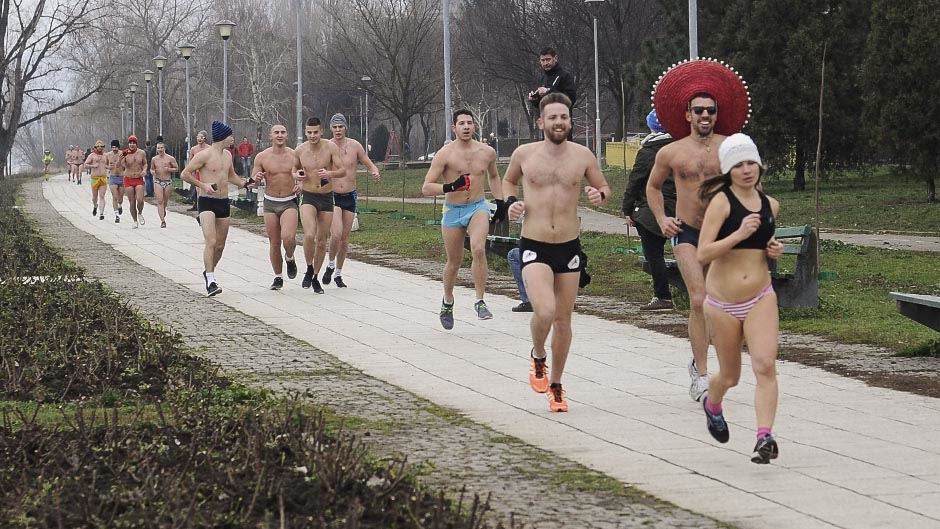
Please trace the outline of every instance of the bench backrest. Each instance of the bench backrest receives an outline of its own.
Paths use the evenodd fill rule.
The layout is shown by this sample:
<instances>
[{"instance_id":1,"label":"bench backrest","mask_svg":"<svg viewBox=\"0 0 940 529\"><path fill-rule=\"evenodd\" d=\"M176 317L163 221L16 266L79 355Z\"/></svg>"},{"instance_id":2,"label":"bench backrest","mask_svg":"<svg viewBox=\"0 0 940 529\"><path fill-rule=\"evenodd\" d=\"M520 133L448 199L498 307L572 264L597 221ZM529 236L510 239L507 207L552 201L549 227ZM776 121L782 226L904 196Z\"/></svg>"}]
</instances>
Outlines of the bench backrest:
<instances>
[{"instance_id":1,"label":"bench backrest","mask_svg":"<svg viewBox=\"0 0 940 529\"><path fill-rule=\"evenodd\" d=\"M783 227L775 229L775 239L784 244L783 253L793 255L805 255L811 252L811 242L812 226L806 225L797 227Z\"/></svg>"}]
</instances>

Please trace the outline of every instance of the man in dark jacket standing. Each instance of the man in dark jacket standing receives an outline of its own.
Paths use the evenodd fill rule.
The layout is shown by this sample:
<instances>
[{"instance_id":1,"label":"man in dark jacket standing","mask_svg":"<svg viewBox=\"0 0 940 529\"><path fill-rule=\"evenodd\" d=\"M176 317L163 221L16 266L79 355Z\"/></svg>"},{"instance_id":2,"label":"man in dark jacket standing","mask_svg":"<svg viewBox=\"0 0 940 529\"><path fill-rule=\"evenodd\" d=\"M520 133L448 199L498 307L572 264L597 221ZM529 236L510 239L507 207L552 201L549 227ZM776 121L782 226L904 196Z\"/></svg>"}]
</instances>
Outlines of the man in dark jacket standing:
<instances>
[{"instance_id":1,"label":"man in dark jacket standing","mask_svg":"<svg viewBox=\"0 0 940 529\"><path fill-rule=\"evenodd\" d=\"M632 169L624 196L622 210L628 224L635 227L640 237L645 258L649 264L653 282L654 296L650 302L639 310L668 310L673 308L664 256L665 239L654 215L647 204L646 191L647 182L659 149L675 140L666 132L658 121L655 110L649 113L646 121L652 133L643 139ZM664 208L668 215L674 215L676 203L676 191L674 182L671 175L663 184Z\"/></svg>"},{"instance_id":2,"label":"man in dark jacket standing","mask_svg":"<svg viewBox=\"0 0 940 529\"><path fill-rule=\"evenodd\" d=\"M573 76L558 64L557 52L551 47L545 47L540 51L539 60L543 73L541 85L529 93L528 97L530 104L538 110L540 99L550 92L559 92L565 94L571 101L571 108L575 107L577 87Z\"/></svg>"}]
</instances>

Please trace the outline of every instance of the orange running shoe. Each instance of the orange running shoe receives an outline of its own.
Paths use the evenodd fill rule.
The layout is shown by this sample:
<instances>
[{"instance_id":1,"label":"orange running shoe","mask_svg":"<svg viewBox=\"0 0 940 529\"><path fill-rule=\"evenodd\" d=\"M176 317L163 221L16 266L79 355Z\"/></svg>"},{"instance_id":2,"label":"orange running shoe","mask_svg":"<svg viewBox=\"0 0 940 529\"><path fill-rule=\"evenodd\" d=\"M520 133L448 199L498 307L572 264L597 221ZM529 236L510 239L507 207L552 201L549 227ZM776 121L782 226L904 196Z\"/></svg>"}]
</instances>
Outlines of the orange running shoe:
<instances>
[{"instance_id":1,"label":"orange running shoe","mask_svg":"<svg viewBox=\"0 0 940 529\"><path fill-rule=\"evenodd\" d=\"M566 394L560 383L554 383L549 386L549 391L547 395L551 412L568 412L568 404L566 398Z\"/></svg>"},{"instance_id":2,"label":"orange running shoe","mask_svg":"<svg viewBox=\"0 0 940 529\"><path fill-rule=\"evenodd\" d=\"M530 366L529 380L531 388L537 393L546 393L549 388L547 357L538 359L535 358L530 355Z\"/></svg>"}]
</instances>

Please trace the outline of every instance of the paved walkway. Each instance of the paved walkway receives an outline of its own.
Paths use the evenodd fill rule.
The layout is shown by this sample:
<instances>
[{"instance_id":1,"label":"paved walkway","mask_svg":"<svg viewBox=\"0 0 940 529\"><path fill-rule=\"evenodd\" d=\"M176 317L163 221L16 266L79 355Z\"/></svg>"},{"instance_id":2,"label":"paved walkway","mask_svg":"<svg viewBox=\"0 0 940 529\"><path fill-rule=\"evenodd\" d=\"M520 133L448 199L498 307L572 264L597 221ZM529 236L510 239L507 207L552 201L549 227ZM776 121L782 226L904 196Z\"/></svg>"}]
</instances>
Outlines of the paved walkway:
<instances>
[{"instance_id":1,"label":"paved walkway","mask_svg":"<svg viewBox=\"0 0 940 529\"><path fill-rule=\"evenodd\" d=\"M822 230L822 239L835 240L851 245L873 247L888 249L934 252L940 253L940 237L897 234L867 233L847 233ZM585 231L590 231L614 234L626 234L627 227L623 218L594 210L590 208L580 207L579 211L582 221L582 226ZM401 203L401 197L370 197L370 201L383 202L396 202ZM405 198L407 203L432 203L434 199L428 198ZM635 241L636 245L640 244L636 230L631 227L628 234L632 237L637 237Z\"/></svg>"},{"instance_id":2,"label":"paved walkway","mask_svg":"<svg viewBox=\"0 0 940 529\"><path fill-rule=\"evenodd\" d=\"M776 430L782 457L767 467L747 461L753 444L753 377L745 367L741 385L730 393L725 403L733 434L727 446L712 442L704 427L700 406L687 398L688 341L589 316L575 315L575 338L565 380L572 408L569 414L549 414L545 399L528 389L526 353L529 347L527 316L509 312L515 301L499 295L487 299L497 318L479 322L473 315L471 290L457 288L456 329L446 333L436 323L441 284L421 277L358 262L348 262L344 269L349 289L328 288L326 296L315 296L292 281L280 292L266 290L271 277L266 240L234 228L217 276L225 292L210 301L226 304L333 355L368 374L401 387L509 435L588 466L690 510L743 527L766 528L940 527L940 400L875 388L813 368L784 362L779 365L781 400ZM148 224L140 229L91 218L86 190L57 177L43 186L45 196L66 220L140 264L197 293L203 293L200 234L192 218L170 213L168 229L159 229L154 209L148 206Z\"/></svg>"}]
</instances>

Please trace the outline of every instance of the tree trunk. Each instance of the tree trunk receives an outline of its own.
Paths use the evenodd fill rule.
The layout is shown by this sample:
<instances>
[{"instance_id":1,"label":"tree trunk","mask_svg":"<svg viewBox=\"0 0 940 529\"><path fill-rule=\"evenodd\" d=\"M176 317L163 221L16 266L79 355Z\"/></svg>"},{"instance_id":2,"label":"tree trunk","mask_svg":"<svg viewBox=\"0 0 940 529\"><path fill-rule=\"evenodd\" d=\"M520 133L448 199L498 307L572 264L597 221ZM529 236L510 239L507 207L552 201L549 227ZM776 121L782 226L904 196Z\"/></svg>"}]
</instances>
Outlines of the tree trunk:
<instances>
[{"instance_id":1,"label":"tree trunk","mask_svg":"<svg viewBox=\"0 0 940 529\"><path fill-rule=\"evenodd\" d=\"M806 165L805 152L802 146L797 142L795 156L793 188L794 191L805 191L805 183L806 185L805 175Z\"/></svg>"},{"instance_id":2,"label":"tree trunk","mask_svg":"<svg viewBox=\"0 0 940 529\"><path fill-rule=\"evenodd\" d=\"M936 193L935 178L933 174L930 174L927 178L927 203L937 203Z\"/></svg>"}]
</instances>

